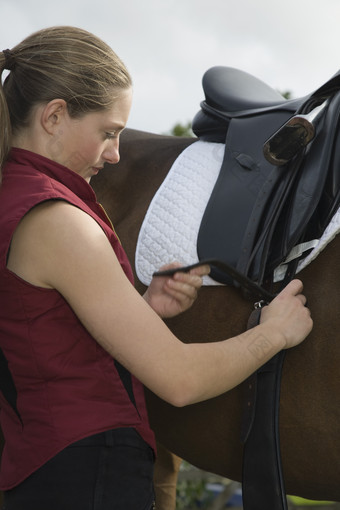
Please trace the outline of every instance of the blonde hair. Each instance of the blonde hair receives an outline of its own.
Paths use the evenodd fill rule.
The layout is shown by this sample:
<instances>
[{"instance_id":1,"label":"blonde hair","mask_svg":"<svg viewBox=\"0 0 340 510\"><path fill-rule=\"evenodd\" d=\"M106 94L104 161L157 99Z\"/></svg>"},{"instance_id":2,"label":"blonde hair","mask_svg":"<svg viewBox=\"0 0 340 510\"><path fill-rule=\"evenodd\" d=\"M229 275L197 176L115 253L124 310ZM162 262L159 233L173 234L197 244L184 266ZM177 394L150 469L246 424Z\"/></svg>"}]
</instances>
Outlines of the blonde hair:
<instances>
[{"instance_id":1,"label":"blonde hair","mask_svg":"<svg viewBox=\"0 0 340 510\"><path fill-rule=\"evenodd\" d=\"M115 91L131 87L132 80L124 64L110 47L100 39L87 31L75 27L59 26L41 30L29 36L12 49L0 52L0 78L4 69L10 69L9 73L0 89L0 169L6 159L10 150L12 134L29 124L31 111L34 106L58 98L66 100L69 115L75 118L89 112L97 111L111 107L116 98Z\"/></svg>"}]
</instances>

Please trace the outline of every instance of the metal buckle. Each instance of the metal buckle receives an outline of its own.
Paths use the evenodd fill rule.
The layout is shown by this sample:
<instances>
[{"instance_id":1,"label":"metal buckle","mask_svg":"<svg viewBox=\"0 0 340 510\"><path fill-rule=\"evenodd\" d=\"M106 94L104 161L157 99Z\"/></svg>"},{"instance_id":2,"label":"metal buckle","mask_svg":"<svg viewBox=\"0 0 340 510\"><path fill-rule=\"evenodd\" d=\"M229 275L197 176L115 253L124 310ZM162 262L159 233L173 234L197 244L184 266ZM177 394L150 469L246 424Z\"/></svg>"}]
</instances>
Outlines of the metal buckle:
<instances>
[{"instance_id":1,"label":"metal buckle","mask_svg":"<svg viewBox=\"0 0 340 510\"><path fill-rule=\"evenodd\" d=\"M254 303L254 309L260 309L267 305L268 304L265 300L261 300L259 301Z\"/></svg>"}]
</instances>

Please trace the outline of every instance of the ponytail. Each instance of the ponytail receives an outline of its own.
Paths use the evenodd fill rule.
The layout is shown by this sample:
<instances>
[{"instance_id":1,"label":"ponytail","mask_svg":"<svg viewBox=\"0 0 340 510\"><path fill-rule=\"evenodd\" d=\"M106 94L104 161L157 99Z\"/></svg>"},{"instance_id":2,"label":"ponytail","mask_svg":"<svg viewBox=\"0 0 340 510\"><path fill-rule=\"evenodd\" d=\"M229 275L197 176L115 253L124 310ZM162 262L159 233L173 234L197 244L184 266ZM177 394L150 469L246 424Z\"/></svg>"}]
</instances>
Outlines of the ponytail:
<instances>
[{"instance_id":1,"label":"ponytail","mask_svg":"<svg viewBox=\"0 0 340 510\"><path fill-rule=\"evenodd\" d=\"M3 87L2 82L2 72L10 66L9 59L9 50L4 50L6 51L0 52L0 182L1 180L1 170L7 157L9 153L11 145L11 136L12 132L9 111L8 106Z\"/></svg>"}]
</instances>

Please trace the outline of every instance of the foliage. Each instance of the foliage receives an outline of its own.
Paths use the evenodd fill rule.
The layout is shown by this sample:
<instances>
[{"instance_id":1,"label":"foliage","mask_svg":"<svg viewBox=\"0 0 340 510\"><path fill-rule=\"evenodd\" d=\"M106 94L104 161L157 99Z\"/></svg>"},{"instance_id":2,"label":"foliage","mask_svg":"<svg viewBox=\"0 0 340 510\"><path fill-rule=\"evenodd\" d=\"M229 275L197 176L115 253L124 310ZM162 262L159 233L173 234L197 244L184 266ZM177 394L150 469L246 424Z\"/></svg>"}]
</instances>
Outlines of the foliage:
<instances>
[{"instance_id":1,"label":"foliage","mask_svg":"<svg viewBox=\"0 0 340 510\"><path fill-rule=\"evenodd\" d=\"M176 510L208 510L215 495L207 489L207 481L200 470L185 461L182 461L180 469L180 473L183 475L187 474L190 476L180 476L177 484L176 493Z\"/></svg>"},{"instance_id":2,"label":"foliage","mask_svg":"<svg viewBox=\"0 0 340 510\"><path fill-rule=\"evenodd\" d=\"M178 123L174 125L169 134L174 136L185 137L190 137L194 136L194 135L191 128L191 122L187 122L186 124Z\"/></svg>"},{"instance_id":3,"label":"foliage","mask_svg":"<svg viewBox=\"0 0 340 510\"><path fill-rule=\"evenodd\" d=\"M205 489L205 485L204 481L192 481L182 481L178 483L176 491L177 491L176 500L176 510L190 510L199 509L203 510L202 499L204 495Z\"/></svg>"},{"instance_id":4,"label":"foliage","mask_svg":"<svg viewBox=\"0 0 340 510\"><path fill-rule=\"evenodd\" d=\"M290 91L286 91L284 92L280 92L282 96L286 99L292 99L292 96Z\"/></svg>"}]
</instances>

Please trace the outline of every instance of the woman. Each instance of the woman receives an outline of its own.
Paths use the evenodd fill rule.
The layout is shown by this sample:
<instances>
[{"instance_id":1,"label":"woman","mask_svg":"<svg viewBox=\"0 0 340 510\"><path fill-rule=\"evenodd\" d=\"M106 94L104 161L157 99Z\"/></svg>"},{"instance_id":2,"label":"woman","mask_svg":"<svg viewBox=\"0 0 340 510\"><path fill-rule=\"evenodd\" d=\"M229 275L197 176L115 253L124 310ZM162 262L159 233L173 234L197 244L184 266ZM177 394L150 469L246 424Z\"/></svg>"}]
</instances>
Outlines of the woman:
<instances>
[{"instance_id":1,"label":"woman","mask_svg":"<svg viewBox=\"0 0 340 510\"><path fill-rule=\"evenodd\" d=\"M0 68L10 70L0 92L2 184L0 194L0 344L7 369L1 397L1 424L6 442L1 463L0 488L5 491L5 510L143 509L153 507L152 474L154 438L148 423L142 384L173 405L182 406L214 397L237 385L279 351L299 344L310 333L312 322L300 280L292 281L263 312L260 325L237 337L220 342L201 344L184 344L173 335L161 319L183 312L193 303L203 275L210 270L205 266L188 274L177 273L171 278L155 278L142 298L133 288L131 267L108 219L96 200L89 181L106 164L119 161L119 136L126 124L130 110L132 91L131 79L124 65L105 43L85 31L70 27L54 27L34 34L12 49L0 52Z\"/></svg>"}]
</instances>

